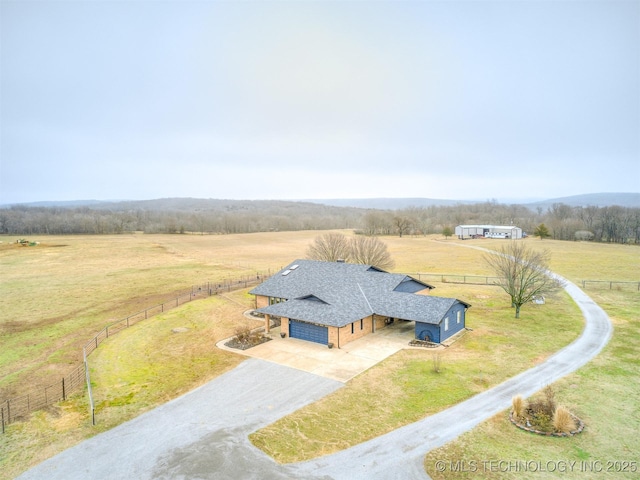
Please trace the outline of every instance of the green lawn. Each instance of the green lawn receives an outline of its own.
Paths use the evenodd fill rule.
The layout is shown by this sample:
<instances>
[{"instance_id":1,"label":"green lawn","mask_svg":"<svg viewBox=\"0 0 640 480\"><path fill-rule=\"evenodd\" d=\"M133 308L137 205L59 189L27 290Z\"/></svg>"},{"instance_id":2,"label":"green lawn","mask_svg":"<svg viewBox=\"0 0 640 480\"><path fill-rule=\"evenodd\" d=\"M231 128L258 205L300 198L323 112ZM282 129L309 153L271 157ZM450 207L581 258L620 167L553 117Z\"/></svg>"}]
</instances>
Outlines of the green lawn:
<instances>
[{"instance_id":1,"label":"green lawn","mask_svg":"<svg viewBox=\"0 0 640 480\"><path fill-rule=\"evenodd\" d=\"M586 424L584 432L572 438L550 438L538 436L516 429L508 420L508 411L499 414L445 446L429 453L425 459L425 468L433 479L502 478L557 478L557 472L517 473L514 468L501 471L451 472L451 466L475 463L481 469L485 460L503 460L559 464L562 460L568 465L576 461L573 469L563 473L563 477L576 479L612 477L635 479L640 478L640 435L640 413L638 399L640 395L640 349L636 340L640 337L640 293L607 291L589 293L608 313L615 327L613 338L600 355L584 367L554 384L556 399L580 417Z\"/></svg>"},{"instance_id":2,"label":"green lawn","mask_svg":"<svg viewBox=\"0 0 640 480\"><path fill-rule=\"evenodd\" d=\"M296 462L331 453L365 441L444 409L502 382L512 376L535 365L576 338L583 326L583 319L576 305L564 294L547 304L528 308L520 320L513 319L513 309L505 305L497 287L436 284L437 290L442 296L463 297L473 306L468 312L467 325L473 329L447 349L435 351L424 349L403 350L352 380L343 388L319 401L283 418L251 435L252 442L282 463ZM437 353L440 358L440 373L434 372L434 357ZM532 343L531 338L540 339Z\"/></svg>"},{"instance_id":3,"label":"green lawn","mask_svg":"<svg viewBox=\"0 0 640 480\"><path fill-rule=\"evenodd\" d=\"M97 425L91 426L87 394L76 394L72 399L32 415L30 421L10 424L5 435L0 435L0 479L12 479L24 470L85 439L119 424L191 390L239 364L245 357L216 348L215 343L232 335L238 325L258 326L259 322L245 318L242 313L251 306L251 299L244 290L225 295L199 300L141 322L106 340L89 356Z\"/></svg>"}]
</instances>

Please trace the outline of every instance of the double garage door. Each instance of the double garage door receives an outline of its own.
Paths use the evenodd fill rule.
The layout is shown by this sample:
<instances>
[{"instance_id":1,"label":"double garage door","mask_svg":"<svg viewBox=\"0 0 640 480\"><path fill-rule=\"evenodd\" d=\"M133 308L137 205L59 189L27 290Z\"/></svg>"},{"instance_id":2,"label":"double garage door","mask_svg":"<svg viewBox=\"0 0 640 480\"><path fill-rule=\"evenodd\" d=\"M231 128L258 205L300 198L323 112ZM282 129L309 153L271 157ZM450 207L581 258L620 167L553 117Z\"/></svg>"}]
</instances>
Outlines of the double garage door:
<instances>
[{"instance_id":1,"label":"double garage door","mask_svg":"<svg viewBox=\"0 0 640 480\"><path fill-rule=\"evenodd\" d=\"M321 326L294 320L289 320L289 333L290 337L327 345L328 341L328 328L325 326Z\"/></svg>"}]
</instances>

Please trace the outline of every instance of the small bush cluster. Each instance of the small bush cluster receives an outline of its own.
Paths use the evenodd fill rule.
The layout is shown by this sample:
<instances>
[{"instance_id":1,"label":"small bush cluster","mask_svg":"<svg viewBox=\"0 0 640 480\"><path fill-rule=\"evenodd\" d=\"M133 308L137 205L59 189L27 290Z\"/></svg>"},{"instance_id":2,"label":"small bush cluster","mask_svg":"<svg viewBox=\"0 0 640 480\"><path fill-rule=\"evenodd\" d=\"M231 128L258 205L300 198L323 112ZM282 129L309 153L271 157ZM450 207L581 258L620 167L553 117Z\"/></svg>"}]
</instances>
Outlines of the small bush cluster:
<instances>
[{"instance_id":1,"label":"small bush cluster","mask_svg":"<svg viewBox=\"0 0 640 480\"><path fill-rule=\"evenodd\" d=\"M541 397L528 402L523 399L521 395L514 396L512 400L512 419L516 424L525 426L529 429L543 433L552 433L567 434L575 432L578 426L575 418L567 408L557 405L555 397L555 392L551 386L546 386Z\"/></svg>"},{"instance_id":2,"label":"small bush cluster","mask_svg":"<svg viewBox=\"0 0 640 480\"><path fill-rule=\"evenodd\" d=\"M230 341L225 344L230 347L244 350L260 344L270 340L270 338L264 335L264 333L260 331L252 331L249 326L240 326L235 329L235 334Z\"/></svg>"}]
</instances>

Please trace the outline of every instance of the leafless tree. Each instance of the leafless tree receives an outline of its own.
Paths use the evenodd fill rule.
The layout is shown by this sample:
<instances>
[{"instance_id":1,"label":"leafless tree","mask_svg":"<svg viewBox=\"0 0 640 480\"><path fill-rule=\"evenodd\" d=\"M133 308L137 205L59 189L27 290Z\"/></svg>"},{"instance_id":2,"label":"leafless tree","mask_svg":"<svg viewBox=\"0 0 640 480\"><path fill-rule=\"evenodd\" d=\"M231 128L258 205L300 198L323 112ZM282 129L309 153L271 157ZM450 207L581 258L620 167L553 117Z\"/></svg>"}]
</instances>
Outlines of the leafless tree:
<instances>
[{"instance_id":1,"label":"leafless tree","mask_svg":"<svg viewBox=\"0 0 640 480\"><path fill-rule=\"evenodd\" d=\"M311 259L325 261L332 261L343 260L359 264L371 265L384 270L392 268L394 263L387 249L386 244L376 237L370 236L359 236L355 237L350 240L344 235L339 233L328 233L316 237L314 241L309 247L307 251L307 257Z\"/></svg>"},{"instance_id":2,"label":"leafless tree","mask_svg":"<svg viewBox=\"0 0 640 480\"><path fill-rule=\"evenodd\" d=\"M388 250L386 244L376 237L357 236L353 238L350 243L350 260L354 263L369 265L385 270L392 268L394 263Z\"/></svg>"},{"instance_id":3,"label":"leafless tree","mask_svg":"<svg viewBox=\"0 0 640 480\"><path fill-rule=\"evenodd\" d=\"M393 218L393 223L396 231L400 238L409 231L411 227L412 223L409 217L398 215Z\"/></svg>"},{"instance_id":4,"label":"leafless tree","mask_svg":"<svg viewBox=\"0 0 640 480\"><path fill-rule=\"evenodd\" d=\"M337 233L326 233L315 238L314 242L307 248L307 257L316 260L327 261L348 260L350 253L350 243L348 239L345 235Z\"/></svg>"},{"instance_id":5,"label":"leafless tree","mask_svg":"<svg viewBox=\"0 0 640 480\"><path fill-rule=\"evenodd\" d=\"M548 272L548 264L551 254L547 251L536 251L530 248L522 241L511 241L498 252L485 255L485 261L500 279L496 283L510 296L512 305L515 309L515 318L520 318L520 310L522 306L537 297L553 294L565 286L563 282Z\"/></svg>"}]
</instances>

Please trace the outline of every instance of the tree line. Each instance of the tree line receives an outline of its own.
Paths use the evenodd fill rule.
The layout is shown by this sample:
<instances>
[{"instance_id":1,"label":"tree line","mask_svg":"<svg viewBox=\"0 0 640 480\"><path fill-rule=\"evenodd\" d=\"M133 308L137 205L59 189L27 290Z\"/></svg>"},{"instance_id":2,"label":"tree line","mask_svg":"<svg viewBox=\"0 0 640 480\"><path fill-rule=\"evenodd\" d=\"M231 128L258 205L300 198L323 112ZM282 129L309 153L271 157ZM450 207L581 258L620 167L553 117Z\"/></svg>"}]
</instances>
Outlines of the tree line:
<instances>
[{"instance_id":1,"label":"tree line","mask_svg":"<svg viewBox=\"0 0 640 480\"><path fill-rule=\"evenodd\" d=\"M640 244L640 207L596 206L573 207L557 202L546 208L531 209L523 205L488 202L450 206L415 207L396 210L386 210L328 206L306 202L270 201L192 201L183 203L177 201L161 203L125 202L96 206L73 207L13 206L0 209L0 234L18 235L117 234L132 232L180 234L225 234L279 231L351 229L368 236L389 235L425 235L452 231L457 224L516 225L531 235L541 223L545 225L551 238L563 240L587 240L603 242Z\"/></svg>"}]
</instances>

